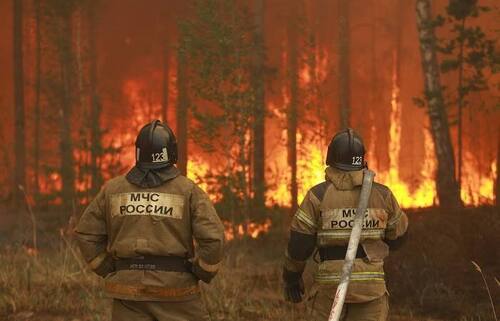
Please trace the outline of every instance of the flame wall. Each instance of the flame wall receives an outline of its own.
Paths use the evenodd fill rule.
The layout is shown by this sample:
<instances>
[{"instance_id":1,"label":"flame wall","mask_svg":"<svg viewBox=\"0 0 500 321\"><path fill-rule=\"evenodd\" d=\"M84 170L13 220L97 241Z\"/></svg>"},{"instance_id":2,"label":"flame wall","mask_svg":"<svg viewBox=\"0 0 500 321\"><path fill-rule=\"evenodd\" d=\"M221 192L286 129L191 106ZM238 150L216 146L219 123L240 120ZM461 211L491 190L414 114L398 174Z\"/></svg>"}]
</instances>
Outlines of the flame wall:
<instances>
[{"instance_id":1,"label":"flame wall","mask_svg":"<svg viewBox=\"0 0 500 321\"><path fill-rule=\"evenodd\" d=\"M434 176L436 165L426 112L412 104L412 98L421 94L423 84L413 1L391 1L351 2L350 41L352 126L362 134L368 149L368 163L377 173L377 180L391 187L404 207L418 207L436 204ZM168 119L175 131L176 75L175 47L177 38L176 21L187 16L189 11L184 0L169 1L151 0L146 4L131 0L108 0L100 6L97 44L99 61L99 89L103 103L102 128L108 130L104 138L105 144L124 147L120 159L123 164L132 165L134 157L133 144L138 129L152 118L160 117L163 40L172 46L169 58L169 101ZM302 2L304 19L317 44L315 55L318 61L316 70L309 70L302 62L300 85L303 93L313 78L320 82L321 99L315 101L327 120L326 137L312 141L305 139L312 130L299 120L298 147L299 202L308 188L324 179L324 159L328 140L338 128L336 69L337 52L336 1L309 0ZM274 71L266 78L266 104L270 115L266 120L266 179L270 187L267 194L268 204L289 205L289 173L286 150L286 107L288 103L286 60L286 29L290 0L267 0L265 4L265 29L266 63ZM497 176L496 159L498 142L499 112L475 108L481 104L493 106L499 90L495 88L474 97L464 116L464 161L462 199L469 205L492 203L494 199L493 179ZM10 146L13 142L12 51L12 1L0 0L0 61L3 71L0 75L0 138L7 146L0 153L0 165L4 174L12 165ZM45 191L57 190L61 184L56 172L59 160L56 152L58 132L50 102L46 100L42 103L47 121L43 130L43 163L47 171L41 184ZM25 16L26 89L27 127L33 137L33 105L34 53L33 20ZM189 142L189 177L201 178L216 165L213 156L204 154L194 143ZM481 20L481 25L491 32L498 24L492 15ZM75 112L75 140L82 115ZM302 108L299 112L301 120L310 117L311 111ZM456 85L450 76L442 81L451 88ZM447 1L441 0L435 6L435 10L441 10ZM8 185L9 177L0 174L4 186ZM46 51L48 64L54 52ZM452 135L456 147L456 130L452 127ZM33 141L30 137L27 142L29 151ZM30 166L34 162L28 152ZM493 0L483 2L493 6Z\"/></svg>"}]
</instances>

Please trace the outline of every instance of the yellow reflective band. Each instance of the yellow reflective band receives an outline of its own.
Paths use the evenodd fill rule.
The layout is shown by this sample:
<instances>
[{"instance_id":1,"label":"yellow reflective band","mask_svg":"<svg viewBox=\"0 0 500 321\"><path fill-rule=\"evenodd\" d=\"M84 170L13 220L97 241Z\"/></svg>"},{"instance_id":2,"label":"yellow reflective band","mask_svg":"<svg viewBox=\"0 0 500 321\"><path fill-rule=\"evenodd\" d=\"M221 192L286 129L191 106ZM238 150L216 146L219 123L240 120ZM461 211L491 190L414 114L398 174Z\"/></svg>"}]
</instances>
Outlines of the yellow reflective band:
<instances>
[{"instance_id":1,"label":"yellow reflective band","mask_svg":"<svg viewBox=\"0 0 500 321\"><path fill-rule=\"evenodd\" d=\"M384 272L353 272L350 277L350 281L384 281ZM315 280L320 283L339 283L341 279L341 275L335 273L333 274L319 273L315 276Z\"/></svg>"},{"instance_id":2,"label":"yellow reflective band","mask_svg":"<svg viewBox=\"0 0 500 321\"><path fill-rule=\"evenodd\" d=\"M90 267L92 270L96 270L103 262L106 258L107 256L107 252L102 252L89 262L88 263Z\"/></svg>"},{"instance_id":3,"label":"yellow reflective band","mask_svg":"<svg viewBox=\"0 0 500 321\"><path fill-rule=\"evenodd\" d=\"M213 273L218 271L222 261L216 264L209 264L205 262L200 258L198 260L198 264L203 270Z\"/></svg>"},{"instance_id":4,"label":"yellow reflective band","mask_svg":"<svg viewBox=\"0 0 500 321\"><path fill-rule=\"evenodd\" d=\"M318 231L318 237L337 238L343 239L345 238L349 238L351 234L351 230L320 230L322 231ZM385 233L383 229L376 229L372 230L362 230L361 236L367 238L381 238L383 237Z\"/></svg>"},{"instance_id":5,"label":"yellow reflective band","mask_svg":"<svg viewBox=\"0 0 500 321\"><path fill-rule=\"evenodd\" d=\"M316 228L316 224L313 219L310 218L306 212L305 212L299 207L295 215L296 218L310 227Z\"/></svg>"}]
</instances>

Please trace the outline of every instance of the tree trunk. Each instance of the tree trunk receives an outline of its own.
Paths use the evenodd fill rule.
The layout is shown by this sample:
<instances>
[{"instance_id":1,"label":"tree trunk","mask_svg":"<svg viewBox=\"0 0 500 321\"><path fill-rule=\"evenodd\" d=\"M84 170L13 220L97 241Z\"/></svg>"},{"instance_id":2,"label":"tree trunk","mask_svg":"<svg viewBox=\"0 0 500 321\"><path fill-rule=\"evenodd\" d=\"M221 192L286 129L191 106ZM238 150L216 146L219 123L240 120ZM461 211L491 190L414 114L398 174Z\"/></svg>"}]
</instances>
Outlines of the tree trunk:
<instances>
[{"instance_id":1,"label":"tree trunk","mask_svg":"<svg viewBox=\"0 0 500 321\"><path fill-rule=\"evenodd\" d=\"M91 145L90 149L91 155L91 175L92 179L91 190L91 195L96 195L100 188L103 182L100 163L103 152L103 148L101 140L102 136L102 133L100 129L100 120L102 108L98 90L97 67L96 28L97 22L96 5L93 1L88 4L88 10L87 14L88 24L89 58L89 90L91 101L91 107L90 118L91 122L90 127L90 137Z\"/></svg>"},{"instance_id":2,"label":"tree trunk","mask_svg":"<svg viewBox=\"0 0 500 321\"><path fill-rule=\"evenodd\" d=\"M62 203L64 208L70 208L73 204L75 196L74 184L75 180L73 153L72 128L72 105L73 101L72 84L72 79L74 75L73 69L72 34L71 12L64 12L61 18L60 35L59 40L59 53L62 90L60 104L60 144L61 166L60 170L62 178L62 191L61 189Z\"/></svg>"},{"instance_id":3,"label":"tree trunk","mask_svg":"<svg viewBox=\"0 0 500 321\"><path fill-rule=\"evenodd\" d=\"M168 124L168 108L169 86L169 51L168 44L167 40L164 40L163 51L163 56L162 89L162 118L164 123Z\"/></svg>"},{"instance_id":4,"label":"tree trunk","mask_svg":"<svg viewBox=\"0 0 500 321\"><path fill-rule=\"evenodd\" d=\"M264 22L263 24L264 15L263 0L255 0L255 14L256 36L255 65L253 77L253 85L255 92L255 101L253 131L253 165L254 169L253 174L253 184L254 206L261 209L264 208L266 184L265 183L265 113L266 109L265 104L265 84L264 65L265 61L264 42Z\"/></svg>"},{"instance_id":5,"label":"tree trunk","mask_svg":"<svg viewBox=\"0 0 500 321\"><path fill-rule=\"evenodd\" d=\"M495 191L495 197L496 205L500 210L500 174L499 176L500 168L500 132L499 130L497 137L498 140L496 166L496 172Z\"/></svg>"},{"instance_id":6,"label":"tree trunk","mask_svg":"<svg viewBox=\"0 0 500 321\"><path fill-rule=\"evenodd\" d=\"M290 91L290 98L289 109L287 113L287 125L288 161L291 172L291 186L290 190L291 194L291 205L293 213L297 208L298 189L297 180L297 143L296 139L297 133L297 122L299 87L298 60L297 45L296 12L294 11L289 19L288 30L288 72Z\"/></svg>"},{"instance_id":7,"label":"tree trunk","mask_svg":"<svg viewBox=\"0 0 500 321\"><path fill-rule=\"evenodd\" d=\"M40 143L41 139L40 120L40 107L41 85L41 40L41 0L35 0L35 14L36 28L35 65L35 95L34 118L34 148L33 152L34 160L35 197L38 198L40 191L40 185L39 181L40 175Z\"/></svg>"},{"instance_id":8,"label":"tree trunk","mask_svg":"<svg viewBox=\"0 0 500 321\"><path fill-rule=\"evenodd\" d=\"M24 95L24 87L23 48L23 10L22 1L17 0L13 0L13 24L13 58L14 66L13 70L14 86L14 115L15 119L14 132L14 149L15 157L14 184L13 188L14 204L17 207L23 203L23 195L20 187L25 187L25 126Z\"/></svg>"},{"instance_id":9,"label":"tree trunk","mask_svg":"<svg viewBox=\"0 0 500 321\"><path fill-rule=\"evenodd\" d=\"M340 128L345 128L350 126L350 116L351 112L350 105L350 65L349 42L349 0L338 0L338 8L339 12L338 25L339 30L338 37L338 90L340 117Z\"/></svg>"},{"instance_id":10,"label":"tree trunk","mask_svg":"<svg viewBox=\"0 0 500 321\"><path fill-rule=\"evenodd\" d=\"M463 143L463 110L464 104L463 81L463 77L464 61L463 57L464 51L464 40L463 37L460 41L459 54L458 61L459 65L458 76L458 87L457 91L458 97L457 105L458 113L457 125L458 159L458 172L457 177L459 193L459 196L461 196L462 182L462 173ZM465 27L465 17L462 20L462 34Z\"/></svg>"},{"instance_id":11,"label":"tree trunk","mask_svg":"<svg viewBox=\"0 0 500 321\"><path fill-rule=\"evenodd\" d=\"M86 129L92 126L88 111L88 103L87 94L85 86L84 76L85 68L83 60L83 53L86 49L85 45L82 42L82 32L85 9L86 8L80 7L78 13L75 18L75 66L77 85L75 93L78 97L79 101L78 109L82 111L81 117L83 121L79 131L79 137L77 140L77 146L76 148L82 151L75 160L75 168L79 176L75 178L78 181L83 183L87 194L86 197L89 197L90 187L91 182L86 180L86 175L89 171L90 162L89 161L88 152L91 148L87 139L87 133Z\"/></svg>"},{"instance_id":12,"label":"tree trunk","mask_svg":"<svg viewBox=\"0 0 500 321\"><path fill-rule=\"evenodd\" d=\"M179 48L177 55L177 90L178 94L177 101L176 119L177 123L177 133L178 155L178 162L177 164L179 169L183 175L187 175L187 166L188 128L187 129L189 100L187 90L186 65L186 58L182 48Z\"/></svg>"},{"instance_id":13,"label":"tree trunk","mask_svg":"<svg viewBox=\"0 0 500 321\"><path fill-rule=\"evenodd\" d=\"M420 46L424 79L425 94L428 106L428 110L431 126L431 131L434 143L438 164L437 175L436 179L437 191L440 206L450 208L455 208L460 206L460 199L457 181L455 178L455 166L453 148L450 137L448 120L444 104L440 79L439 68L436 56L436 39L432 25L432 20L430 4L430 0L417 0L416 4L417 18L417 26L419 34Z\"/></svg>"}]
</instances>

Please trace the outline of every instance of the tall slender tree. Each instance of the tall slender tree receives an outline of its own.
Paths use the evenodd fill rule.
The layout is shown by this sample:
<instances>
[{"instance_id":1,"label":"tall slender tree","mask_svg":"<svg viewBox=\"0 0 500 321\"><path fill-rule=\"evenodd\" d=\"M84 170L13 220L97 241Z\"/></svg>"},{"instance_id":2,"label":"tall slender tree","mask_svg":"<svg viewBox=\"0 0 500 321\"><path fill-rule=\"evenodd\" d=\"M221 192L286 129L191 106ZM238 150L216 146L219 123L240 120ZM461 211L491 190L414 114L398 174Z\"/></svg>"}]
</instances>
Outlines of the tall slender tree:
<instances>
[{"instance_id":1,"label":"tall slender tree","mask_svg":"<svg viewBox=\"0 0 500 321\"><path fill-rule=\"evenodd\" d=\"M496 51L494 39L488 39L484 31L474 20L480 18L481 14L490 10L490 8L482 6L475 0L449 0L445 17L438 16L437 24L442 25L452 24L451 32L448 39L442 39L439 48L441 56L441 72L446 73L454 72L457 82L456 92L450 96L455 98L450 104L455 104L457 109L457 159L457 177L459 189L461 189L462 175L463 139L463 110L468 104L468 99L471 93L487 90L489 81L485 75L486 71L493 73L498 72L495 67L500 59L500 54Z\"/></svg>"},{"instance_id":2,"label":"tall slender tree","mask_svg":"<svg viewBox=\"0 0 500 321\"><path fill-rule=\"evenodd\" d=\"M265 192L266 188L265 179L265 115L266 111L265 104L265 81L264 66L265 62L264 39L264 0L255 0L255 24L256 28L255 35L255 64L253 78L252 80L255 93L255 105L254 112L253 135L253 183L254 205L260 208L264 208Z\"/></svg>"},{"instance_id":3,"label":"tall slender tree","mask_svg":"<svg viewBox=\"0 0 500 321\"><path fill-rule=\"evenodd\" d=\"M349 10L349 0L338 0L338 77L338 99L340 115L340 127L343 128L349 127L350 123L351 108L350 105L350 58L349 47L350 43Z\"/></svg>"},{"instance_id":4,"label":"tall slender tree","mask_svg":"<svg viewBox=\"0 0 500 321\"><path fill-rule=\"evenodd\" d=\"M34 117L34 147L33 149L34 163L35 195L38 196L40 191L40 148L41 134L40 125L41 109L40 105L41 91L41 66L42 62L41 47L42 41L41 34L41 0L35 0L35 14L36 32L35 39L36 43L35 48L35 94Z\"/></svg>"},{"instance_id":5,"label":"tall slender tree","mask_svg":"<svg viewBox=\"0 0 500 321\"><path fill-rule=\"evenodd\" d=\"M453 149L450 137L447 113L445 108L440 80L440 74L439 67L436 55L437 48L437 42L434 30L434 23L432 17L430 0L417 0L416 5L417 25L419 36L424 81L425 95L431 127L431 132L434 144L438 162L437 177L436 176L438 198L441 206L455 208L461 205L458 186L455 176L455 165Z\"/></svg>"},{"instance_id":6,"label":"tall slender tree","mask_svg":"<svg viewBox=\"0 0 500 321\"><path fill-rule=\"evenodd\" d=\"M162 110L161 115L164 123L168 123L168 109L169 87L169 61L170 63L169 54L169 48L168 39L164 39L163 42L162 65L163 63L162 70Z\"/></svg>"},{"instance_id":7,"label":"tall slender tree","mask_svg":"<svg viewBox=\"0 0 500 321\"><path fill-rule=\"evenodd\" d=\"M23 54L23 2L18 0L13 0L13 21L14 25L13 30L13 56L14 66L13 70L14 88L14 115L15 119L14 134L14 149L15 157L14 184L13 188L14 204L18 207L22 202L23 196L20 187L25 187L25 127L24 92L24 77Z\"/></svg>"},{"instance_id":8,"label":"tall slender tree","mask_svg":"<svg viewBox=\"0 0 500 321\"><path fill-rule=\"evenodd\" d=\"M101 171L100 160L104 152L104 149L102 145L102 133L100 123L102 108L100 96L98 90L98 62L96 42L97 10L97 1L89 1L87 7L87 16L89 51L89 79L90 107L90 142L91 162L90 166L92 182L91 187L91 194L94 195L98 192L103 180Z\"/></svg>"},{"instance_id":9,"label":"tall slender tree","mask_svg":"<svg viewBox=\"0 0 500 321\"><path fill-rule=\"evenodd\" d=\"M59 144L61 185L61 192L62 204L64 208L69 208L74 204L75 196L75 172L73 154L73 137L72 133L73 117L73 107L75 99L75 85L74 81L77 77L75 69L75 55L73 45L73 14L80 0L48 0L43 4L47 8L48 22L48 34L51 38L52 43L57 54L57 69L54 65L54 72L51 76L53 83L51 90L55 99L53 104L57 104L57 113L59 125Z\"/></svg>"},{"instance_id":10,"label":"tall slender tree","mask_svg":"<svg viewBox=\"0 0 500 321\"><path fill-rule=\"evenodd\" d=\"M178 95L177 100L176 115L178 146L178 167L183 174L185 175L187 171L187 160L188 138L188 113L189 101L187 89L187 83L186 56L184 47L181 43L177 51L177 91Z\"/></svg>"},{"instance_id":11,"label":"tall slender tree","mask_svg":"<svg viewBox=\"0 0 500 321\"><path fill-rule=\"evenodd\" d=\"M290 16L288 20L287 32L288 42L287 54L288 72L288 76L290 99L287 114L287 137L288 163L290 168L291 174L290 190L292 211L294 212L297 208L298 189L297 178L297 125L299 98L299 87L298 44L297 15L297 9L295 4L291 4Z\"/></svg>"}]
</instances>

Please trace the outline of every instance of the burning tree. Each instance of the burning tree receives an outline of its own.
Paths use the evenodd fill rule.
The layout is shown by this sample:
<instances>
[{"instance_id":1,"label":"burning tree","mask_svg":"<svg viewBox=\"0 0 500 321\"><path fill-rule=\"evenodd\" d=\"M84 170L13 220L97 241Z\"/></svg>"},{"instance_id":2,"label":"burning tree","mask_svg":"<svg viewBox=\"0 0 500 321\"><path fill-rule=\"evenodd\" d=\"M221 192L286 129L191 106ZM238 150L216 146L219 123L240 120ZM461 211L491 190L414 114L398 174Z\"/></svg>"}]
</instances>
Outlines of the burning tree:
<instances>
[{"instance_id":1,"label":"burning tree","mask_svg":"<svg viewBox=\"0 0 500 321\"><path fill-rule=\"evenodd\" d=\"M438 49L442 57L441 70L444 74L451 74L456 78L457 86L455 92L447 90L450 95L447 104L456 106L457 112L456 120L458 149L457 178L459 187L461 189L463 161L463 109L468 106L471 94L475 92L486 91L489 87L489 82L487 74L498 73L500 62L500 55L495 47L495 40L488 39L485 33L475 20L483 13L490 11L490 8L479 5L477 0L460 1L456 0L450 0L446 10L446 16L438 16L435 23L439 26L447 26L451 23L451 37L442 40Z\"/></svg>"},{"instance_id":2,"label":"burning tree","mask_svg":"<svg viewBox=\"0 0 500 321\"><path fill-rule=\"evenodd\" d=\"M21 1L13 1L14 20L13 37L13 45L14 77L15 105L14 109L15 119L15 124L14 137L16 137L15 152L15 175L13 191L14 196L14 200L17 206L22 203L22 194L20 188L25 186L25 122L24 91L23 44L23 7Z\"/></svg>"},{"instance_id":3,"label":"burning tree","mask_svg":"<svg viewBox=\"0 0 500 321\"><path fill-rule=\"evenodd\" d=\"M195 3L193 19L184 21L181 25L180 49L189 63L188 71L189 79L188 88L193 101L190 107L196 124L190 134L196 145L200 147L212 158L216 159L216 165L206 179L212 180L215 194L220 195L220 206L224 207L223 213L228 213L233 223L248 219L249 201L252 197L251 188L251 140L256 101L256 93L253 87L254 81L254 73L255 31L252 17L247 9L233 0L216 1L212 0L202 0Z\"/></svg>"},{"instance_id":4,"label":"burning tree","mask_svg":"<svg viewBox=\"0 0 500 321\"><path fill-rule=\"evenodd\" d=\"M436 55L437 47L437 42L434 30L435 28L435 23L432 18L430 0L418 0L416 4L417 20L422 61L422 67L424 75L425 100L428 106L428 110L431 126L431 132L434 143L438 164L436 183L438 197L441 206L454 208L460 206L460 198L458 185L455 176L455 165L453 149L450 137L448 119L443 97L438 62Z\"/></svg>"}]
</instances>

